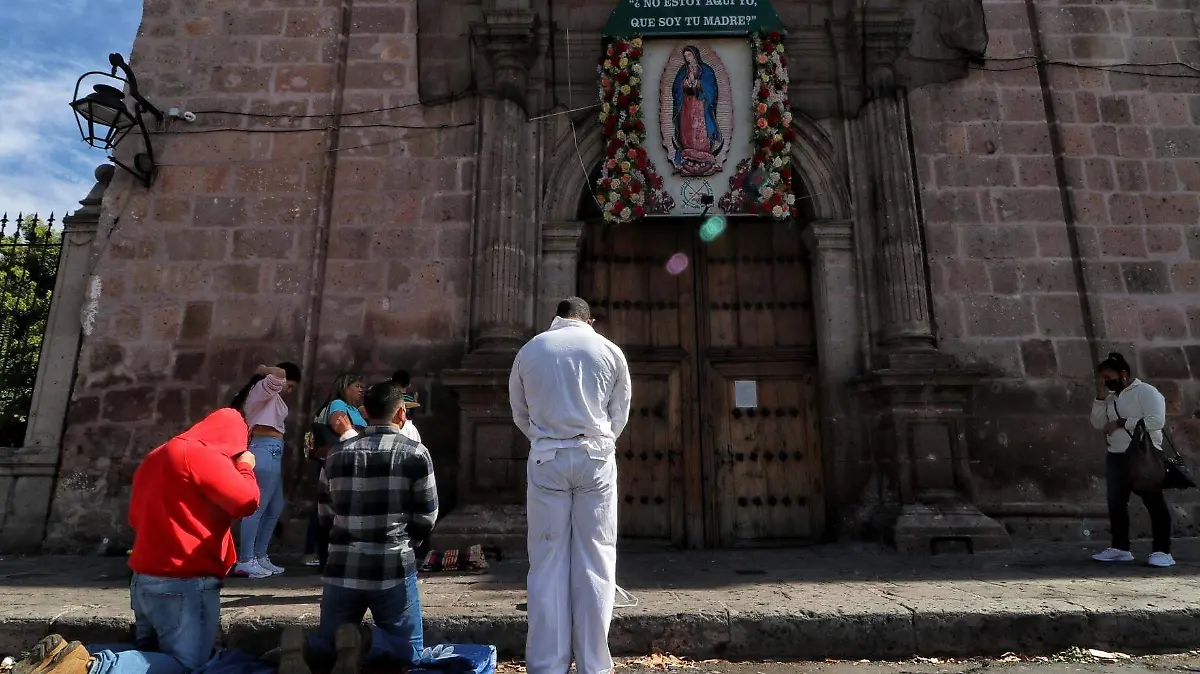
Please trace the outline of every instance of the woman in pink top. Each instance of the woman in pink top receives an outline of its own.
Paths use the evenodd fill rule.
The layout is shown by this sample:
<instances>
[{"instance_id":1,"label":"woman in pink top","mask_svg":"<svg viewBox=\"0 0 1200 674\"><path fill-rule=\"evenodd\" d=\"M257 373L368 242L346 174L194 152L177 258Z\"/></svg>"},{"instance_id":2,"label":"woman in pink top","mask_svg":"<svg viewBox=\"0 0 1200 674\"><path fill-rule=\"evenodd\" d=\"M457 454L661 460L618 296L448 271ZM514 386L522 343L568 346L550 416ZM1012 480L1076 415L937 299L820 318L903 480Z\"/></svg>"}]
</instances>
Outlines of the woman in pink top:
<instances>
[{"instance_id":1,"label":"woman in pink top","mask_svg":"<svg viewBox=\"0 0 1200 674\"><path fill-rule=\"evenodd\" d=\"M233 574L257 579L283 573L284 569L273 564L267 553L268 546L284 507L284 497L282 484L282 457L284 446L285 423L289 410L282 397L291 392L300 381L301 372L298 366L288 361L274 367L260 366L255 375L235 397L230 406L241 411L250 430L249 451L254 455L256 462L255 471L261 495L258 509L253 515L242 520L239 529L238 561Z\"/></svg>"}]
</instances>

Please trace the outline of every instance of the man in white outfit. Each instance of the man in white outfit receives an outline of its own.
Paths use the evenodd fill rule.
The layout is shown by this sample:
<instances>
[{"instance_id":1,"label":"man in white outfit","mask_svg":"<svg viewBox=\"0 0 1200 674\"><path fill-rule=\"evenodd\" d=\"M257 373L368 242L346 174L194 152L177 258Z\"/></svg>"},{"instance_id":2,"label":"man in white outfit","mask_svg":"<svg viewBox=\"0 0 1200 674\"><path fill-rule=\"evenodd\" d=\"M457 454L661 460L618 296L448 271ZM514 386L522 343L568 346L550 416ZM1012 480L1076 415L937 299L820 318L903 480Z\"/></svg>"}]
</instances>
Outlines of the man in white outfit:
<instances>
[{"instance_id":1,"label":"man in white outfit","mask_svg":"<svg viewBox=\"0 0 1200 674\"><path fill-rule=\"evenodd\" d=\"M574 654L579 674L608 674L614 668L607 641L616 588L617 495L616 440L628 422L632 385L623 351L593 330L590 309L584 300L574 297L561 301L550 329L528 342L517 355L510 378L510 402L515 423L530 440L527 499L529 571L527 594L529 624L525 665L530 674L567 674Z\"/></svg>"}]
</instances>

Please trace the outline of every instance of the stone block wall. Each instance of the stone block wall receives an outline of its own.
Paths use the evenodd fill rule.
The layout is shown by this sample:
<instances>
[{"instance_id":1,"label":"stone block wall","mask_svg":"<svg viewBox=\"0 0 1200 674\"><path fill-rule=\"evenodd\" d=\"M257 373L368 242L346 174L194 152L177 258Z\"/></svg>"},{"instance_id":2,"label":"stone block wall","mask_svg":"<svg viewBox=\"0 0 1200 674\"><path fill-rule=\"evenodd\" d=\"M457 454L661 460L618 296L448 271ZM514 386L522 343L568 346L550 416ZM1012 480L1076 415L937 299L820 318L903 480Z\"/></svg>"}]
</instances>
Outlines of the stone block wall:
<instances>
[{"instance_id":1,"label":"stone block wall","mask_svg":"<svg viewBox=\"0 0 1200 674\"><path fill-rule=\"evenodd\" d=\"M964 359L988 366L997 377L981 393L972 444L981 499L1021 533L1077 539L1092 528L1087 518L1104 520L1103 444L1086 420L1093 394L1093 354L1082 295L1090 305L1094 348L1102 357L1113 349L1125 353L1139 376L1165 393L1180 449L1200 459L1200 429L1189 419L1197 404L1200 353L1193 345L1200 330L1200 78L1184 67L1137 68L1118 65L1200 61L1196 8L1181 0L1089 3L1035 0L1036 25L1031 27L1026 2L985 1L990 42L987 61L958 83L924 88L910 94L915 149L940 347ZM1191 496L1175 495L1178 531L1191 531L1198 514ZM1083 274L1077 274L1062 197L1064 190L1074 219ZM1032 57L1039 38L1047 65L1048 102ZM1061 185L1050 144L1054 131L1061 139L1065 185ZM1151 77L1128 73L1150 71L1177 77Z\"/></svg>"},{"instance_id":2,"label":"stone block wall","mask_svg":"<svg viewBox=\"0 0 1200 674\"><path fill-rule=\"evenodd\" d=\"M114 547L128 542L125 514L132 473L145 453L230 398L258 363L303 359L306 339L317 339L316 361L309 366L301 393L322 401L336 373L353 369L379 379L402 367L413 372L426 405L417 423L434 454L447 495L453 498L458 411L437 383L436 372L459 364L466 336L474 159L473 101L430 107L417 105L415 0L356 0L349 29L343 117L332 197L323 189L332 169L326 161L337 81L341 3L334 0L187 1L148 0L131 61L145 96L161 107L195 111L195 124L173 121L153 142L162 169L149 191L120 174L106 196L90 306L46 545L49 550L93 549L106 537ZM323 208L329 210L328 248L323 254L317 234ZM287 460L297 483L303 473L297 451ZM310 296L320 295L320 321L313 320ZM290 400L295 424L301 403L299 394Z\"/></svg>"}]
</instances>

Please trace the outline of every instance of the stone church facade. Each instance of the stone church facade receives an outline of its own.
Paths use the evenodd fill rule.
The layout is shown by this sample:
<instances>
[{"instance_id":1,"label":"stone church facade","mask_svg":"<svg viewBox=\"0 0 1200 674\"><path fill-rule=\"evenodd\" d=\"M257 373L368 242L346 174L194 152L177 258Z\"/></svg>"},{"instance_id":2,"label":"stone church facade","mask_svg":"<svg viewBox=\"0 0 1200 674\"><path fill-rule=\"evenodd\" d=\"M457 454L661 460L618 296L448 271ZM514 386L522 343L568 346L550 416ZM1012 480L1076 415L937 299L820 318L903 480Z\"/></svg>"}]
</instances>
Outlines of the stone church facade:
<instances>
[{"instance_id":1,"label":"stone church facade","mask_svg":"<svg viewBox=\"0 0 1200 674\"><path fill-rule=\"evenodd\" d=\"M297 361L305 372L292 419L305 419L342 369L380 377L402 367L411 370L426 407L417 422L434 456L446 510L444 538L520 540L526 447L508 415L506 381L515 349L548 324L556 299L578 293L593 302L602 331L627 350L636 381L633 419L619 449L623 538L652 544L723 547L883 537L913 551L962 544L985 550L1016 538L1105 539L1102 439L1087 424L1096 360L1118 349L1167 397L1175 437L1187 455L1200 439L1191 415L1198 401L1200 313L1200 14L1194 0L1104 2L971 0L775 1L789 57L793 168L802 216L789 224L732 218L725 236L703 244L686 218L607 226L589 196L605 147L597 114L596 62L614 0L205 0L148 0L131 61L148 100L197 113L194 124L172 119L153 139L161 168L149 190L119 171L105 190L86 288L83 332L61 441L5 469L46 487L17 507L30 522L19 544L71 551L128 542L125 511L133 472L144 453L228 399L259 362ZM1171 497L1180 533L1196 523L1194 498ZM302 458L292 456L294 502L308 498ZM662 277L662 264L677 251L692 260L686 273ZM738 382L755 386L754 404L733 404Z\"/></svg>"}]
</instances>

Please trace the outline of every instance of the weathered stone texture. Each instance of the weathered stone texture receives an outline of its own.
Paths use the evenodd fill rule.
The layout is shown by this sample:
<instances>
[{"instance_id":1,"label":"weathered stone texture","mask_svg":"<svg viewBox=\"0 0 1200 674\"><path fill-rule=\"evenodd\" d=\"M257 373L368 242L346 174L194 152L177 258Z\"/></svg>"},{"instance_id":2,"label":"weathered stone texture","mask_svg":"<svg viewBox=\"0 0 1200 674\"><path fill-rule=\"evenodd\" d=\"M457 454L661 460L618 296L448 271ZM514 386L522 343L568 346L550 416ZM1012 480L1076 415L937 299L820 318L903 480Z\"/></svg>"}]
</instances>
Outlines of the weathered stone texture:
<instances>
[{"instance_id":1,"label":"weathered stone texture","mask_svg":"<svg viewBox=\"0 0 1200 674\"><path fill-rule=\"evenodd\" d=\"M1112 64L1186 61L1200 49L1191 11L1173 1L1085 4L1036 0L1041 45L1047 59L1093 67L1048 66L1050 118L1033 60L1034 37L1023 2L985 2L990 40L987 63L962 82L925 88L911 93L914 142L926 224L931 279L941 349L990 367L998 379L985 389L972 440L981 500L991 503L1038 503L1031 516L1103 516L1103 440L1087 425L1093 364L1054 163L1049 134L1060 137L1066 190L1073 211L1098 352L1123 351L1141 376L1158 386L1168 398L1181 449L1187 453L1197 429L1189 418L1200 393L1184 349L1200 335L1192 318L1200 314L1196 245L1200 203L1194 177L1200 173L1200 138L1193 127L1200 100L1194 79L1144 77L1103 70Z\"/></svg>"},{"instance_id":2,"label":"weathered stone texture","mask_svg":"<svg viewBox=\"0 0 1200 674\"><path fill-rule=\"evenodd\" d=\"M323 204L341 14L340 3L323 0L264 0L250 4L148 0L131 62L147 98L197 113L195 124L174 121L155 139L161 170L153 190L145 191L121 177L104 206L113 229L101 246L95 272L102 289L91 330L85 337L47 542L49 549L79 549L127 538L124 515L132 471L146 452L227 400L259 362L302 361L314 281L323 288L316 364L306 373L314 400L323 400L333 377L342 370L358 370L376 379L402 367L412 370L427 402L421 426L448 484L453 484L457 412L436 381L437 371L458 364L465 336L474 146L472 126L441 130L401 128L463 125L474 121L471 100L441 107L413 106L417 102L415 1L356 1L350 29L344 110L332 202ZM321 207L330 208L328 262L323 279L312 277Z\"/></svg>"}]
</instances>

